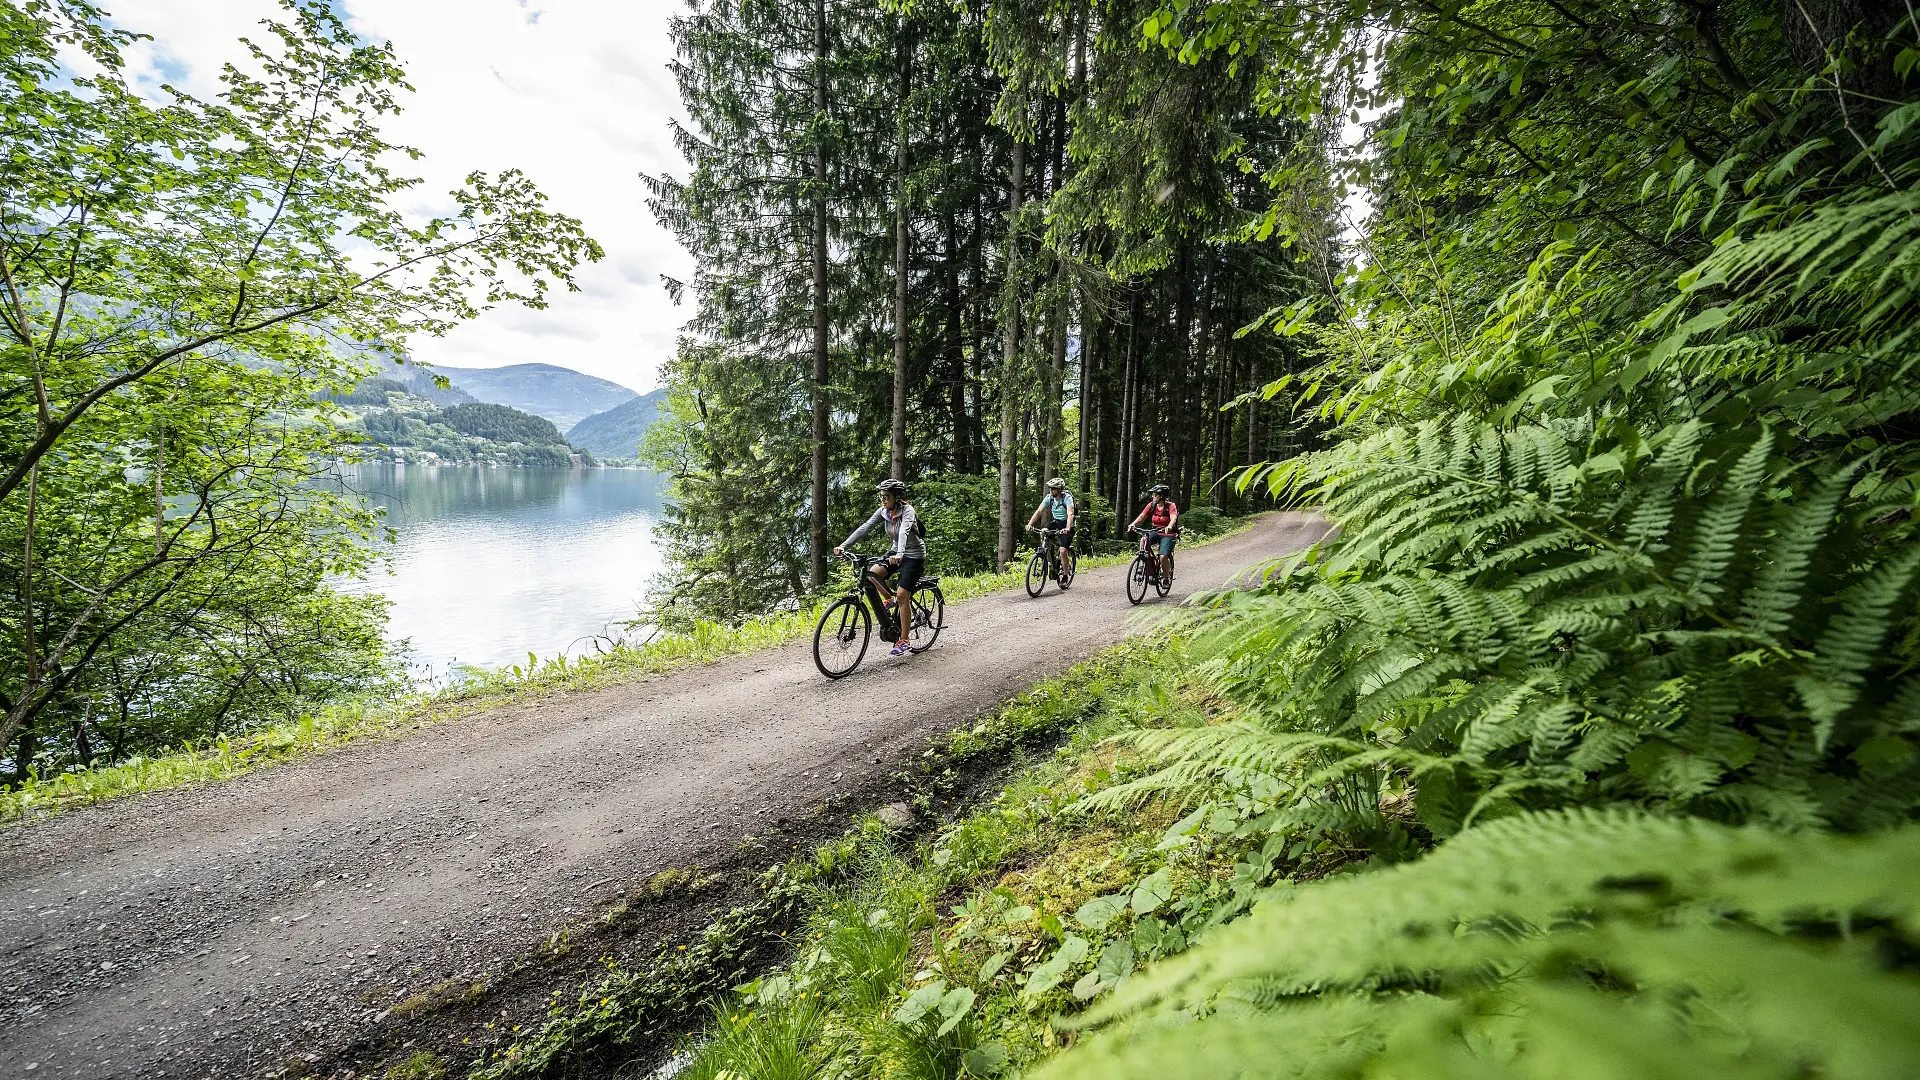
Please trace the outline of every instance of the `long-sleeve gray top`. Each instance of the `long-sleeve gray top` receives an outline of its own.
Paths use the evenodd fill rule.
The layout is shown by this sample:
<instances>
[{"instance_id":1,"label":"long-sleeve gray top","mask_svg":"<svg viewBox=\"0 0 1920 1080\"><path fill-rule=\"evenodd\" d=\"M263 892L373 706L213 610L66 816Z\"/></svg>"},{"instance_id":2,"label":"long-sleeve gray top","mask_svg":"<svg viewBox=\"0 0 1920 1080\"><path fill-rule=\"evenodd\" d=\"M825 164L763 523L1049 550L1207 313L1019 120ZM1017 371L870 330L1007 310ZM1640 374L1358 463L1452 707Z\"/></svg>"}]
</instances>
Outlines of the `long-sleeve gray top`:
<instances>
[{"instance_id":1,"label":"long-sleeve gray top","mask_svg":"<svg viewBox=\"0 0 1920 1080\"><path fill-rule=\"evenodd\" d=\"M871 517L846 538L841 547L850 547L877 525L884 527L892 542L889 555L925 558L926 550L915 508L909 503L903 503L898 515L889 515L884 506L877 509Z\"/></svg>"}]
</instances>

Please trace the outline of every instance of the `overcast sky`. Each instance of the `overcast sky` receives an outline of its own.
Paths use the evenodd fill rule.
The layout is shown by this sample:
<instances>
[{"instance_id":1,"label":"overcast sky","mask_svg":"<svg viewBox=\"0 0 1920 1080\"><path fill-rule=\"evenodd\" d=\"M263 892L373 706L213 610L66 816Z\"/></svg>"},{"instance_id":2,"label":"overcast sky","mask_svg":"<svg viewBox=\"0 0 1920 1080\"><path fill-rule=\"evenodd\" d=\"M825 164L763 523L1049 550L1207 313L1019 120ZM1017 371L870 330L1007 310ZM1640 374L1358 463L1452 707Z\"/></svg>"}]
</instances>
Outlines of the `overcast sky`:
<instances>
[{"instance_id":1,"label":"overcast sky","mask_svg":"<svg viewBox=\"0 0 1920 1080\"><path fill-rule=\"evenodd\" d=\"M673 53L666 20L681 8L679 0L334 0L361 35L392 42L415 90L403 113L384 127L389 139L424 151L411 168L427 182L418 190L426 210L471 171L521 168L549 195L553 208L578 218L606 250L606 259L580 270L581 293L560 294L546 311L501 307L441 339L416 339L416 358L450 366L493 367L533 361L567 366L644 392L659 385L658 369L671 355L677 330L691 313L669 302L659 276L690 277L691 261L648 212L639 172L684 174L684 161L672 147L667 121L681 112L667 63ZM245 57L238 37L264 38L258 21L280 10L272 0L106 0L117 24L153 36L129 54L130 73L152 84L165 80L200 96L213 96L221 63Z\"/></svg>"}]
</instances>

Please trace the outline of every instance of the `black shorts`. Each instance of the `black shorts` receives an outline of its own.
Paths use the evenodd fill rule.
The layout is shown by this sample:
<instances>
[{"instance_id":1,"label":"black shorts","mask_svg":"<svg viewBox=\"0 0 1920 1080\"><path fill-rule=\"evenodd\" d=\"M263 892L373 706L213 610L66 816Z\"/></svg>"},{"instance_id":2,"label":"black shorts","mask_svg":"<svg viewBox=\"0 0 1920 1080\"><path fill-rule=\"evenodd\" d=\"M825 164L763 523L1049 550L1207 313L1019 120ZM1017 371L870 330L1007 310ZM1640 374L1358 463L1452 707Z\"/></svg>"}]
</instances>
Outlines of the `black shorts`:
<instances>
[{"instance_id":1,"label":"black shorts","mask_svg":"<svg viewBox=\"0 0 1920 1080\"><path fill-rule=\"evenodd\" d=\"M912 591L924 575L925 569L925 559L921 556L903 556L899 565L895 567L883 562L877 565L888 579L890 588Z\"/></svg>"},{"instance_id":2,"label":"black shorts","mask_svg":"<svg viewBox=\"0 0 1920 1080\"><path fill-rule=\"evenodd\" d=\"M1074 534L1072 530L1061 530L1056 536L1057 543L1063 548L1070 547L1073 539ZM1058 524L1047 526L1050 529L1058 528Z\"/></svg>"}]
</instances>

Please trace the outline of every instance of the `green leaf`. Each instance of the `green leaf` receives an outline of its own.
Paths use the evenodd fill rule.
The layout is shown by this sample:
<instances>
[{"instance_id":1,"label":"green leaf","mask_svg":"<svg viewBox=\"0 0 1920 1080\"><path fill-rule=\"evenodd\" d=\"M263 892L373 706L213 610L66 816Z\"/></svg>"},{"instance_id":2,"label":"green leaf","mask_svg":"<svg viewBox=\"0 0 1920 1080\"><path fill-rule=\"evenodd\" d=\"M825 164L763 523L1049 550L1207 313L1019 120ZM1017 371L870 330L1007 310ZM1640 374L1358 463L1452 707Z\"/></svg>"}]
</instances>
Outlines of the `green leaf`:
<instances>
[{"instance_id":1,"label":"green leaf","mask_svg":"<svg viewBox=\"0 0 1920 1080\"><path fill-rule=\"evenodd\" d=\"M1070 968L1084 958L1089 950L1088 941L1077 936L1069 936L1050 958L1034 968L1024 989L1024 993L1029 996L1038 996L1057 986Z\"/></svg>"},{"instance_id":2,"label":"green leaf","mask_svg":"<svg viewBox=\"0 0 1920 1080\"><path fill-rule=\"evenodd\" d=\"M1093 898L1082 905L1075 913L1074 919L1091 930L1098 931L1104 930L1117 916L1127 908L1128 896L1124 893L1116 893Z\"/></svg>"},{"instance_id":3,"label":"green leaf","mask_svg":"<svg viewBox=\"0 0 1920 1080\"><path fill-rule=\"evenodd\" d=\"M1167 868L1162 868L1141 881L1131 893L1131 907L1136 914L1145 915L1154 912L1168 901L1172 895L1172 888L1170 872Z\"/></svg>"},{"instance_id":4,"label":"green leaf","mask_svg":"<svg viewBox=\"0 0 1920 1080\"><path fill-rule=\"evenodd\" d=\"M895 1022L904 1025L913 1025L942 1003L947 987L945 980L937 978L917 988L891 1015Z\"/></svg>"},{"instance_id":5,"label":"green leaf","mask_svg":"<svg viewBox=\"0 0 1920 1080\"><path fill-rule=\"evenodd\" d=\"M967 1073L971 1076L984 1078L999 1075L1006 1067L1010 1059L1009 1050L1000 1042L989 1042L970 1049L962 1056L962 1064Z\"/></svg>"}]
</instances>

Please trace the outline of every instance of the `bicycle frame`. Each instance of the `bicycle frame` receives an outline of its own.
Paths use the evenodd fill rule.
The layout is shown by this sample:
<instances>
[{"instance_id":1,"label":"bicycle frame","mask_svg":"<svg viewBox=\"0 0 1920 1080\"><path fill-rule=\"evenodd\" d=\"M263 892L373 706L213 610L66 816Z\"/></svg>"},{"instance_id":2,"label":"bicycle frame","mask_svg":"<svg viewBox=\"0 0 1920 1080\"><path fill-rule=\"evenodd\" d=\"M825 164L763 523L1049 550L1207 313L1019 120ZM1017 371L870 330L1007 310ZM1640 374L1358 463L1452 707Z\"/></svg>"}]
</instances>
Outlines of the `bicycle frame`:
<instances>
[{"instance_id":1,"label":"bicycle frame","mask_svg":"<svg viewBox=\"0 0 1920 1080\"><path fill-rule=\"evenodd\" d=\"M855 570L854 579L845 595L865 602L880 629L892 639L897 638L897 613L895 607L896 596L890 594L882 587L886 584L869 573L871 566L886 563L888 556L869 556L849 552L840 557L847 560Z\"/></svg>"},{"instance_id":2,"label":"bicycle frame","mask_svg":"<svg viewBox=\"0 0 1920 1080\"><path fill-rule=\"evenodd\" d=\"M1159 573L1161 557L1156 543L1151 543L1162 538L1175 536L1175 534L1159 530L1150 529L1148 530L1136 530L1142 533L1140 541L1140 554L1148 558L1155 573Z\"/></svg>"}]
</instances>

